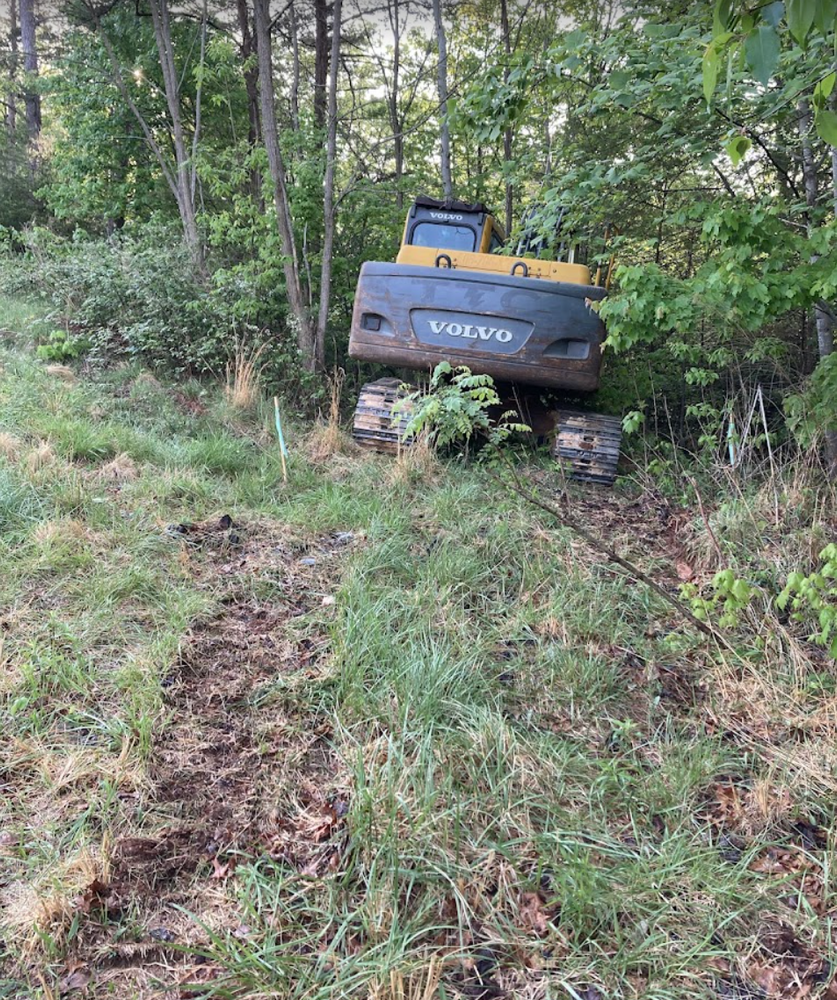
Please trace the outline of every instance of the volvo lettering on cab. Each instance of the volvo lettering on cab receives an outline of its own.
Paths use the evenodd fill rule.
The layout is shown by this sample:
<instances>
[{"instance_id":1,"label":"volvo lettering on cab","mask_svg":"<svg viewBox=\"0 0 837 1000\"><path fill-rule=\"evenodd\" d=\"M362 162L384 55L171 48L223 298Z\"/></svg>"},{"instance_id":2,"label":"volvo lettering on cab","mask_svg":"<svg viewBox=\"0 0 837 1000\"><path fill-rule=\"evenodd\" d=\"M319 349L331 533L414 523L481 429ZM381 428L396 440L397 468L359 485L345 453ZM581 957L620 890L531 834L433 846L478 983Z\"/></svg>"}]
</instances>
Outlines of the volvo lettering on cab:
<instances>
[{"instance_id":1,"label":"volvo lettering on cab","mask_svg":"<svg viewBox=\"0 0 837 1000\"><path fill-rule=\"evenodd\" d=\"M448 336L487 341L494 339L500 343L509 343L513 338L512 332L506 329L443 321L428 320L429 326L434 334L447 334Z\"/></svg>"}]
</instances>

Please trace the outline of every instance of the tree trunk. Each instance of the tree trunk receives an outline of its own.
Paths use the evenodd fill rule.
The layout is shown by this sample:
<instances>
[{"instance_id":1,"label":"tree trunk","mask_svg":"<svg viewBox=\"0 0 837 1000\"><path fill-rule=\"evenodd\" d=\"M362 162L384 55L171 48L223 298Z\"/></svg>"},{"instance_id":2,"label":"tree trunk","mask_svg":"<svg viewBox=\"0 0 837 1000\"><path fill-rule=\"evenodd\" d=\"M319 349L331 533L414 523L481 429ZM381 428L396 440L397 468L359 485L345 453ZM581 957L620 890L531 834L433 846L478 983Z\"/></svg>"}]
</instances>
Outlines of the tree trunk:
<instances>
[{"instance_id":1,"label":"tree trunk","mask_svg":"<svg viewBox=\"0 0 837 1000\"><path fill-rule=\"evenodd\" d=\"M327 155L324 183L324 228L320 287L319 310L315 340L315 362L318 368L323 368L325 359L325 341L330 301L335 223L335 209L334 198L337 122L337 79L339 71L342 11L342 0L333 0L332 39L328 88Z\"/></svg>"},{"instance_id":2,"label":"tree trunk","mask_svg":"<svg viewBox=\"0 0 837 1000\"><path fill-rule=\"evenodd\" d=\"M18 30L16 0L10 0L10 14L9 43L10 54L9 73L10 86L6 109L6 124L10 141L14 141L17 123L16 82L18 59L18 40L17 36Z\"/></svg>"},{"instance_id":3,"label":"tree trunk","mask_svg":"<svg viewBox=\"0 0 837 1000\"><path fill-rule=\"evenodd\" d=\"M307 309L299 277L298 260L288 199L286 173L279 145L275 106L270 29L269 0L254 0L254 23L258 56L262 131L274 192L274 201L289 305L297 328L297 343L307 367L312 370L316 368L316 340L314 327Z\"/></svg>"},{"instance_id":4,"label":"tree trunk","mask_svg":"<svg viewBox=\"0 0 837 1000\"><path fill-rule=\"evenodd\" d=\"M314 85L314 119L317 127L322 129L325 125L327 97L326 92L326 84L328 76L329 47L328 40L327 0L314 0L315 32L315 62Z\"/></svg>"},{"instance_id":5,"label":"tree trunk","mask_svg":"<svg viewBox=\"0 0 837 1000\"><path fill-rule=\"evenodd\" d=\"M798 124L801 146L803 175L806 203L809 210L807 225L810 234L813 224L812 213L818 202L818 180L815 159L810 140L810 132L812 120L810 105L806 98L798 103ZM819 360L831 355L834 349L834 334L835 324L832 311L826 302L817 302L814 309ZM824 428L824 438L826 463L831 478L837 478L837 427ZM833 198L837 199L837 174L833 174ZM835 169L835 156L837 152L832 148L832 168ZM812 264L818 260L818 255L811 255Z\"/></svg>"},{"instance_id":6,"label":"tree trunk","mask_svg":"<svg viewBox=\"0 0 837 1000\"><path fill-rule=\"evenodd\" d=\"M399 211L403 209L404 198L403 185L404 161L404 129L399 110L401 39L401 29L399 0L391 0L388 4L388 15L393 37L393 58L391 84L388 102L390 125L393 136L396 200L396 204Z\"/></svg>"},{"instance_id":7,"label":"tree trunk","mask_svg":"<svg viewBox=\"0 0 837 1000\"><path fill-rule=\"evenodd\" d=\"M41 114L40 97L31 87L31 82L38 74L38 60L34 0L20 0L19 13L20 18L21 44L23 55L23 67L27 77L24 95L27 129L30 142L35 143L39 136L41 128Z\"/></svg>"},{"instance_id":8,"label":"tree trunk","mask_svg":"<svg viewBox=\"0 0 837 1000\"><path fill-rule=\"evenodd\" d=\"M299 97L301 77L301 71L298 28L295 6L292 0L288 11L289 19L289 26L293 65L293 72L290 96L291 119L294 131L298 133L300 129Z\"/></svg>"},{"instance_id":9,"label":"tree trunk","mask_svg":"<svg viewBox=\"0 0 837 1000\"><path fill-rule=\"evenodd\" d=\"M441 0L433 0L433 11L438 50L437 82L439 103L439 110L441 118L441 169L444 197L446 201L453 198L453 188L451 168L450 138L447 101L448 94L447 75L447 51L446 36L441 7Z\"/></svg>"},{"instance_id":10,"label":"tree trunk","mask_svg":"<svg viewBox=\"0 0 837 1000\"><path fill-rule=\"evenodd\" d=\"M183 126L180 103L179 85L174 56L168 0L151 0L150 5L156 43L164 81L164 89L172 127L172 140L175 156L175 192L187 245L197 266L203 271L204 265L203 249L198 229L193 193L195 164L191 163Z\"/></svg>"},{"instance_id":11,"label":"tree trunk","mask_svg":"<svg viewBox=\"0 0 837 1000\"><path fill-rule=\"evenodd\" d=\"M239 52L243 64L247 67L243 74L247 99L248 117L248 145L252 152L261 140L261 130L257 66L251 64L251 60L256 51L255 42L251 31L247 0L236 0L237 17L241 40ZM249 172L249 185L251 193L257 201L261 201L261 172L253 167Z\"/></svg>"},{"instance_id":12,"label":"tree trunk","mask_svg":"<svg viewBox=\"0 0 837 1000\"><path fill-rule=\"evenodd\" d=\"M513 219L513 186L509 172L509 165L512 161L512 146L513 140L512 129L509 127L504 130L503 143L503 154L505 167L507 172L505 184L505 226L507 235L511 232ZM506 61L506 67L504 71L504 80L508 81L509 71L508 65L512 52L507 0L501 0L500 10L501 16L501 29Z\"/></svg>"}]
</instances>

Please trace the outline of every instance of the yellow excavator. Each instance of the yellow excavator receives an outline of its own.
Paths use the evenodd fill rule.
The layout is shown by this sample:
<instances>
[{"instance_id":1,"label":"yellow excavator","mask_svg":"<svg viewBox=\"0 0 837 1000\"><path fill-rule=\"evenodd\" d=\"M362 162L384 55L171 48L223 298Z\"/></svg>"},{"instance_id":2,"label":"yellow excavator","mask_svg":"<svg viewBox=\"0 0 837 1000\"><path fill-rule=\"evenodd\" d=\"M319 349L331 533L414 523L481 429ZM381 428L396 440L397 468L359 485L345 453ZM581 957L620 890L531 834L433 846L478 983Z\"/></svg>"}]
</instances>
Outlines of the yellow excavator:
<instances>
[{"instance_id":1,"label":"yellow excavator","mask_svg":"<svg viewBox=\"0 0 837 1000\"><path fill-rule=\"evenodd\" d=\"M500 392L520 401L529 386L581 393L597 390L600 379L605 328L593 305L607 295L607 276L600 267L594 277L587 265L576 260L578 246L570 239L558 239L557 260L534 259L523 254L536 247L533 239L524 240L509 253L504 230L484 205L417 197L408 213L396 262L367 262L361 268L355 299L349 347L350 357L387 366L427 371L443 360L493 377ZM558 408L549 412L554 428L553 453L568 466L573 478L612 486L616 473L621 435L620 418ZM392 452L400 448L407 414L394 408L405 391L401 378L383 378L362 387L354 418L353 437L363 447Z\"/></svg>"}]
</instances>

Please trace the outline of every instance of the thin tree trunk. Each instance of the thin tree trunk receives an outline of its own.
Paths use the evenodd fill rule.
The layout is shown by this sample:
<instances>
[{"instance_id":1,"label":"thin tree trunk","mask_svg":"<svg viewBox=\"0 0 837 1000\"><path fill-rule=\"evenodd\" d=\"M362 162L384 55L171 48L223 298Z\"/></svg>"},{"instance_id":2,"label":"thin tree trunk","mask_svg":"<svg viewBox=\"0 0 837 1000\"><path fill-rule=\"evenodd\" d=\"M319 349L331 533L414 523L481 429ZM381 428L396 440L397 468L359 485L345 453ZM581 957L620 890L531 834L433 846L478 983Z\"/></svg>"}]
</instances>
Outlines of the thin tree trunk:
<instances>
[{"instance_id":1,"label":"thin tree trunk","mask_svg":"<svg viewBox=\"0 0 837 1000\"><path fill-rule=\"evenodd\" d=\"M403 185L404 159L404 129L399 110L400 67L401 45L401 29L399 0L391 0L388 4L388 14L393 37L393 59L391 83L388 103L389 107L390 126L393 136L396 200L398 210L403 209L404 198Z\"/></svg>"},{"instance_id":2,"label":"thin tree trunk","mask_svg":"<svg viewBox=\"0 0 837 1000\"><path fill-rule=\"evenodd\" d=\"M20 0L19 9L23 66L27 79L24 95L27 129L30 143L36 143L41 129L41 114L40 97L31 87L31 82L38 74L38 59L34 0Z\"/></svg>"},{"instance_id":3,"label":"thin tree trunk","mask_svg":"<svg viewBox=\"0 0 837 1000\"><path fill-rule=\"evenodd\" d=\"M803 176L806 201L809 210L813 210L817 205L818 197L818 179L814 155L810 140L811 117L810 104L806 98L798 102L798 126L801 145ZM830 356L834 349L834 334L835 324L832 311L826 302L817 302L814 307L818 352L820 360ZM824 438L826 462L831 478L837 478L837 427L824 428ZM833 175L832 198L837 199L837 175ZM813 223L809 212L807 226L810 235ZM836 151L832 148L832 168L834 169ZM811 258L812 264L819 259L815 253Z\"/></svg>"},{"instance_id":4,"label":"thin tree trunk","mask_svg":"<svg viewBox=\"0 0 837 1000\"><path fill-rule=\"evenodd\" d=\"M314 110L314 118L317 128L323 128L325 124L327 99L326 86L328 71L329 48L328 41L327 0L314 0L315 34Z\"/></svg>"},{"instance_id":5,"label":"thin tree trunk","mask_svg":"<svg viewBox=\"0 0 837 1000\"><path fill-rule=\"evenodd\" d=\"M504 71L504 80L508 80L509 71L508 64L512 52L507 0L501 0L500 10L501 16L501 29L507 66ZM505 184L505 226L507 235L511 232L513 219L513 187L510 175L507 173ZM503 143L503 150L504 162L507 172L510 168L509 165L512 161L513 143L512 129L509 127L504 130Z\"/></svg>"},{"instance_id":6,"label":"thin tree trunk","mask_svg":"<svg viewBox=\"0 0 837 1000\"><path fill-rule=\"evenodd\" d=\"M195 121L192 142L190 191L193 204L195 200L197 177L197 157L199 146L201 128L203 80L205 65L207 34L208 0L204 0L203 4L201 26L200 61L200 72L197 84L195 111Z\"/></svg>"},{"instance_id":7,"label":"thin tree trunk","mask_svg":"<svg viewBox=\"0 0 837 1000\"><path fill-rule=\"evenodd\" d=\"M447 71L447 49L445 28L442 16L441 0L433 0L433 11L438 50L437 82L440 114L441 118L441 169L444 197L446 201L453 198L453 188L451 167L450 137L447 100L448 96Z\"/></svg>"},{"instance_id":8,"label":"thin tree trunk","mask_svg":"<svg viewBox=\"0 0 837 1000\"><path fill-rule=\"evenodd\" d=\"M16 0L10 0L10 18L9 41L10 54L9 73L10 86L6 109L6 124L10 141L14 141L17 123L17 100L15 91L18 62L18 42L17 7Z\"/></svg>"},{"instance_id":9,"label":"thin tree trunk","mask_svg":"<svg viewBox=\"0 0 837 1000\"><path fill-rule=\"evenodd\" d=\"M323 367L325 359L325 339L330 301L335 223L335 209L334 198L337 122L337 80L339 71L342 15L342 0L333 0L332 39L328 88L327 155L324 185L324 232L321 269L319 312L317 321L315 358L317 367Z\"/></svg>"},{"instance_id":10,"label":"thin tree trunk","mask_svg":"<svg viewBox=\"0 0 837 1000\"><path fill-rule=\"evenodd\" d=\"M175 65L168 0L151 0L150 7L156 42L163 76L165 94L172 126L172 140L175 156L175 177L176 195L186 242L196 264L202 270L204 266L203 250L198 229L193 195L189 155L182 120L178 79Z\"/></svg>"},{"instance_id":11,"label":"thin tree trunk","mask_svg":"<svg viewBox=\"0 0 837 1000\"><path fill-rule=\"evenodd\" d=\"M242 62L246 67L243 74L247 99L248 119L248 143L251 153L261 141L261 130L257 65L252 65L251 58L256 52L255 41L251 31L247 0L236 0L237 17L241 40L239 51ZM262 183L261 172L254 167L249 170L249 187L254 198L261 203L262 199Z\"/></svg>"},{"instance_id":12,"label":"thin tree trunk","mask_svg":"<svg viewBox=\"0 0 837 1000\"><path fill-rule=\"evenodd\" d=\"M295 6L291 1L289 9L289 27L291 44L293 72L290 94L291 119L294 131L298 133L300 129L299 94L300 90L301 72L298 29Z\"/></svg>"},{"instance_id":13,"label":"thin tree trunk","mask_svg":"<svg viewBox=\"0 0 837 1000\"><path fill-rule=\"evenodd\" d=\"M289 305L297 328L297 343L307 366L312 370L316 367L316 345L315 334L299 278L298 261L287 190L286 172L279 145L275 106L270 29L269 0L254 0L254 23L258 56L262 128L262 134L274 191L274 201Z\"/></svg>"}]
</instances>

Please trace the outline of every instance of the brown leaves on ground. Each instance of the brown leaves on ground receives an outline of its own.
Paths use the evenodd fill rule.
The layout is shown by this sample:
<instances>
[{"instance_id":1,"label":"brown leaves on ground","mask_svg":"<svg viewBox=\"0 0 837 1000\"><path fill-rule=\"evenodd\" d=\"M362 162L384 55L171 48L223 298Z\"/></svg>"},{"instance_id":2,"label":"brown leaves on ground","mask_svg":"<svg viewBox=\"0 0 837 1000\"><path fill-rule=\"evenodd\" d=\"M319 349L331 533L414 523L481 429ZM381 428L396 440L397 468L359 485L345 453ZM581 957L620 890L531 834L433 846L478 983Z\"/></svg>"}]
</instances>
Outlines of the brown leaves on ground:
<instances>
[{"instance_id":1,"label":"brown leaves on ground","mask_svg":"<svg viewBox=\"0 0 837 1000\"><path fill-rule=\"evenodd\" d=\"M766 997L784 1000L805 1000L816 996L821 1000L837 1000L837 982L831 981L831 965L817 950L800 940L790 926L780 923L770 923L763 928L759 936L757 955L745 965L746 976Z\"/></svg>"},{"instance_id":2,"label":"brown leaves on ground","mask_svg":"<svg viewBox=\"0 0 837 1000\"><path fill-rule=\"evenodd\" d=\"M786 818L793 810L793 800L789 788L764 779L744 780L736 776L721 777L708 789L705 804L700 813L713 825L720 829L750 836Z\"/></svg>"}]
</instances>

